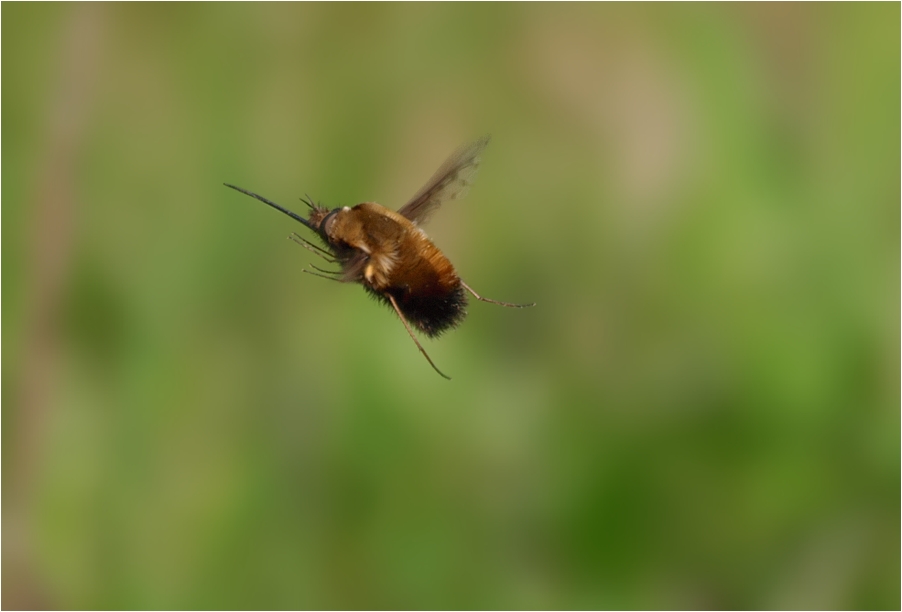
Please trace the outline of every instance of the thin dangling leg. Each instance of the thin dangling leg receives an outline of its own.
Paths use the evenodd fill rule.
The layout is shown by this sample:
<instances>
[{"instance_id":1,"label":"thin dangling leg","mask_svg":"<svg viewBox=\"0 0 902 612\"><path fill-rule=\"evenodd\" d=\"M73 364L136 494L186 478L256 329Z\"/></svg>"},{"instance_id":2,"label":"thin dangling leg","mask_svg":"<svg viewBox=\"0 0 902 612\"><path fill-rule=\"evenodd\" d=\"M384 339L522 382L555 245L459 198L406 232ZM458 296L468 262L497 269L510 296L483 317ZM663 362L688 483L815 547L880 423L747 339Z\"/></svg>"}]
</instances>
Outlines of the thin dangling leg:
<instances>
[{"instance_id":1,"label":"thin dangling leg","mask_svg":"<svg viewBox=\"0 0 902 612\"><path fill-rule=\"evenodd\" d=\"M343 274L343 272L339 270L339 271L326 270L319 267L313 264L309 264L309 267L319 272L330 275L335 276L339 276Z\"/></svg>"},{"instance_id":2,"label":"thin dangling leg","mask_svg":"<svg viewBox=\"0 0 902 612\"><path fill-rule=\"evenodd\" d=\"M336 263L336 260L332 257L332 253L308 241L296 233L292 233L288 238L319 256L330 263Z\"/></svg>"},{"instance_id":3,"label":"thin dangling leg","mask_svg":"<svg viewBox=\"0 0 902 612\"><path fill-rule=\"evenodd\" d=\"M439 370L428 355L412 331L406 319L398 306L394 297L390 294L388 294L389 299L399 317L411 338L415 343L418 348L436 372L446 379L451 381L451 378Z\"/></svg>"},{"instance_id":4,"label":"thin dangling leg","mask_svg":"<svg viewBox=\"0 0 902 612\"><path fill-rule=\"evenodd\" d=\"M505 307L522 308L535 306L535 303L525 304L517 304L498 301L483 297L478 294L470 287L466 283L461 280L461 285L478 300L499 305Z\"/></svg>"},{"instance_id":5,"label":"thin dangling leg","mask_svg":"<svg viewBox=\"0 0 902 612\"><path fill-rule=\"evenodd\" d=\"M328 276L327 274L332 274L331 272L323 271L327 273L321 273L309 270L305 268L300 271L329 280L335 281L337 282L341 282L340 279L332 276ZM312 267L316 269L319 270L319 269L311 264L311 268Z\"/></svg>"}]
</instances>

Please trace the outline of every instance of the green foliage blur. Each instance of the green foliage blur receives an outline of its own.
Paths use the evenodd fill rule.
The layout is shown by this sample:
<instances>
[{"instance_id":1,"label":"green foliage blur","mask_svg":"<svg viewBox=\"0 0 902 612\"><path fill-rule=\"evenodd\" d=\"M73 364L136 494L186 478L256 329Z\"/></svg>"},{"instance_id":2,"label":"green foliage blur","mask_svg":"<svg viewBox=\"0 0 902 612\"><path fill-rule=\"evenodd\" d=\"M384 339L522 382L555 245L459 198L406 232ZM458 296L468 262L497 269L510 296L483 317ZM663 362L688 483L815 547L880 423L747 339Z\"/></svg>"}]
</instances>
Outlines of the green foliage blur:
<instances>
[{"instance_id":1,"label":"green foliage blur","mask_svg":"<svg viewBox=\"0 0 902 612\"><path fill-rule=\"evenodd\" d=\"M2 478L3 608L900 608L900 4L2 4ZM300 225L221 183L235 183L303 213L305 192L331 208L371 200L397 209L458 145L493 134L471 194L442 208L425 229L473 288L492 299L538 303L525 311L472 302L463 326L424 346L451 382L432 372L393 313L360 290L301 273L316 257L285 238Z\"/></svg>"}]
</instances>

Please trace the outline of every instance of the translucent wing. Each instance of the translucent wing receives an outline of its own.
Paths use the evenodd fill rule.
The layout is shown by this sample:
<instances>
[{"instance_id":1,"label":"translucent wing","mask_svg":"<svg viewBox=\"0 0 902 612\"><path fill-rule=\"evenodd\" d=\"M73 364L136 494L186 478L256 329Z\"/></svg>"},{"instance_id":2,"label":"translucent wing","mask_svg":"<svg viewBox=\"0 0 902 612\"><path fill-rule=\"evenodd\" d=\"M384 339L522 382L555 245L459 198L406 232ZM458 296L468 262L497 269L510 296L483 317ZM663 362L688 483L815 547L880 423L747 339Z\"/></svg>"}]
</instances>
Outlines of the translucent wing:
<instances>
[{"instance_id":1,"label":"translucent wing","mask_svg":"<svg viewBox=\"0 0 902 612\"><path fill-rule=\"evenodd\" d=\"M461 198L466 195L478 169L481 159L481 154L491 137L487 135L478 140L459 148L445 161L430 179L398 212L417 225L421 225L444 201Z\"/></svg>"},{"instance_id":2,"label":"translucent wing","mask_svg":"<svg viewBox=\"0 0 902 612\"><path fill-rule=\"evenodd\" d=\"M365 253L358 251L348 259L342 263L342 271L340 279L343 282L360 282L363 276L363 272L369 258Z\"/></svg>"}]
</instances>

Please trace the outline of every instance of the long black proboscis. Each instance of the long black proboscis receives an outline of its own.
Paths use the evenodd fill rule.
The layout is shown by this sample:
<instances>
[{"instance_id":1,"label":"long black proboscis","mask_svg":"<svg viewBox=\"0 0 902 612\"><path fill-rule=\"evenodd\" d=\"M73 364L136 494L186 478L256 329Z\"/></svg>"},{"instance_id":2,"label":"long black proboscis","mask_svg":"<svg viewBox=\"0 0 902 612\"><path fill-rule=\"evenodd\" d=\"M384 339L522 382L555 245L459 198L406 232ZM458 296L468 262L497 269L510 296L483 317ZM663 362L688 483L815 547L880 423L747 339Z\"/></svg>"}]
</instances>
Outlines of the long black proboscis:
<instances>
[{"instance_id":1,"label":"long black proboscis","mask_svg":"<svg viewBox=\"0 0 902 612\"><path fill-rule=\"evenodd\" d=\"M270 200L255 193L225 182L224 185L251 197L255 198L276 209L296 220L315 232L318 231L308 220L293 212Z\"/></svg>"}]
</instances>

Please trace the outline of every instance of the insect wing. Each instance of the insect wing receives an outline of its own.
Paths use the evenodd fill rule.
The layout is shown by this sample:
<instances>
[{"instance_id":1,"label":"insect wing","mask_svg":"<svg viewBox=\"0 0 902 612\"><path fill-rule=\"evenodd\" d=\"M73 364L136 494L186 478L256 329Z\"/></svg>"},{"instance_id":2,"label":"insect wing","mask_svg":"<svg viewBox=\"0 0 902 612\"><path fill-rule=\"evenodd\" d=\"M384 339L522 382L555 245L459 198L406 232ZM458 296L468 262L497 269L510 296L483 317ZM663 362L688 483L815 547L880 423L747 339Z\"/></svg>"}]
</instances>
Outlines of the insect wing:
<instances>
[{"instance_id":1,"label":"insect wing","mask_svg":"<svg viewBox=\"0 0 902 612\"><path fill-rule=\"evenodd\" d=\"M477 141L461 147L452 154L440 167L430 179L398 212L415 224L420 225L446 200L459 199L466 195L479 167L482 152L490 140L490 136L486 135Z\"/></svg>"},{"instance_id":2,"label":"insect wing","mask_svg":"<svg viewBox=\"0 0 902 612\"><path fill-rule=\"evenodd\" d=\"M342 282L360 282L363 277L365 267L370 257L365 253L361 251L356 251L350 258L343 262L341 278Z\"/></svg>"}]
</instances>

